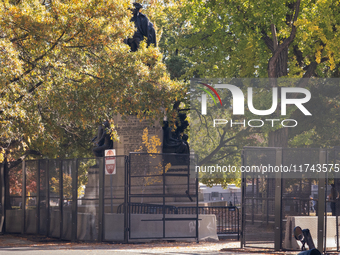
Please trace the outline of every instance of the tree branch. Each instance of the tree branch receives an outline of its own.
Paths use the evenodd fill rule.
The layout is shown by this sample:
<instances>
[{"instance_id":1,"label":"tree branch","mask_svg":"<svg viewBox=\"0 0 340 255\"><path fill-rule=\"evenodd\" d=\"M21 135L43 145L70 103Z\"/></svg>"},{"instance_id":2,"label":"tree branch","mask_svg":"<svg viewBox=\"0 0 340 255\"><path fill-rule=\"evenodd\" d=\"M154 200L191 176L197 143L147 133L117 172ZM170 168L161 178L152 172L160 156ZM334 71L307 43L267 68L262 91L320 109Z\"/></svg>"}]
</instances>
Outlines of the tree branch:
<instances>
[{"instance_id":1,"label":"tree branch","mask_svg":"<svg viewBox=\"0 0 340 255\"><path fill-rule=\"evenodd\" d=\"M61 39L64 35L66 31L67 30L64 30L57 40L53 43L53 45L43 54L32 61L31 66L32 64L32 68L31 68L27 70L21 75L18 77L11 79L8 84L15 82L19 80L25 75L29 73L34 70L35 66L36 67L35 63L42 59L51 51L55 48Z\"/></svg>"},{"instance_id":2,"label":"tree branch","mask_svg":"<svg viewBox=\"0 0 340 255\"><path fill-rule=\"evenodd\" d=\"M19 37L16 37L12 39L10 39L10 42L14 43L14 42L18 41L22 41L20 40L27 38L29 34L30 33L25 33L25 34Z\"/></svg>"},{"instance_id":3,"label":"tree branch","mask_svg":"<svg viewBox=\"0 0 340 255\"><path fill-rule=\"evenodd\" d=\"M266 45L271 51L273 53L274 51L273 42L271 38L263 31L262 32L262 38L264 41Z\"/></svg>"},{"instance_id":4,"label":"tree branch","mask_svg":"<svg viewBox=\"0 0 340 255\"><path fill-rule=\"evenodd\" d=\"M275 52L278 46L278 42L277 37L275 24L271 24L272 39L273 43L273 51Z\"/></svg>"},{"instance_id":5,"label":"tree branch","mask_svg":"<svg viewBox=\"0 0 340 255\"><path fill-rule=\"evenodd\" d=\"M24 155L23 155L18 159L17 160L12 162L8 164L8 169L14 168L15 167L21 163L22 163L23 159L24 161L25 159L28 155L33 155L42 156L42 155L39 151L33 150L28 150L30 151L26 151Z\"/></svg>"},{"instance_id":6,"label":"tree branch","mask_svg":"<svg viewBox=\"0 0 340 255\"><path fill-rule=\"evenodd\" d=\"M14 100L14 103L16 103L20 101L29 94L35 91L38 87L42 85L44 83L41 81L39 82L31 88L28 90L27 94L22 95L18 97L18 98ZM4 110L0 110L0 115L3 114ZM7 109L9 109L12 107L7 107Z\"/></svg>"},{"instance_id":7,"label":"tree branch","mask_svg":"<svg viewBox=\"0 0 340 255\"><path fill-rule=\"evenodd\" d=\"M271 78L276 78L276 71L277 61L281 52L291 44L289 43L292 43L295 37L296 33L296 27L294 24L294 23L297 19L299 12L300 4L300 0L297 0L296 5L296 9L294 17L292 24L292 29L289 37L284 40L283 43L278 46L276 50L275 49L273 55L270 59L268 63L268 77Z\"/></svg>"},{"instance_id":8,"label":"tree branch","mask_svg":"<svg viewBox=\"0 0 340 255\"><path fill-rule=\"evenodd\" d=\"M81 73L83 74L91 77L97 79L102 80L103 78L97 76L87 73Z\"/></svg>"},{"instance_id":9,"label":"tree branch","mask_svg":"<svg viewBox=\"0 0 340 255\"><path fill-rule=\"evenodd\" d=\"M230 156L236 154L236 151L234 151L227 154L224 154L224 156L216 159L214 162L215 162L221 160ZM213 163L213 162L209 162L209 163ZM235 147L237 147L236 144Z\"/></svg>"},{"instance_id":10,"label":"tree branch","mask_svg":"<svg viewBox=\"0 0 340 255\"><path fill-rule=\"evenodd\" d=\"M236 136L233 136L233 137L226 139L228 140L222 141L222 138L220 142L220 143L210 154L200 161L199 160L198 165L203 165L209 162L213 157L221 148L225 146L226 143L236 138Z\"/></svg>"},{"instance_id":11,"label":"tree branch","mask_svg":"<svg viewBox=\"0 0 340 255\"><path fill-rule=\"evenodd\" d=\"M35 91L38 87L42 85L44 83L41 81L39 82L30 89L28 90L28 94L29 94ZM23 99L26 95L21 95L20 97L14 100L14 102L18 102Z\"/></svg>"}]
</instances>

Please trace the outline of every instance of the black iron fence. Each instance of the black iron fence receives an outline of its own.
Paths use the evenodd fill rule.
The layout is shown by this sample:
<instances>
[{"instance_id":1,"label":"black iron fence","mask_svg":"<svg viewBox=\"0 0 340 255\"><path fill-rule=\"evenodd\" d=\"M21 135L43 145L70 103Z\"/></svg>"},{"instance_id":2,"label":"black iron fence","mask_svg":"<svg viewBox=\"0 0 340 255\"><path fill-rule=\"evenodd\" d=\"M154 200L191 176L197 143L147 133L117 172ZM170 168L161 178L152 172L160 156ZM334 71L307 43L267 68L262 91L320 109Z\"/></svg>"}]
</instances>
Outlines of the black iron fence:
<instances>
[{"instance_id":1,"label":"black iron fence","mask_svg":"<svg viewBox=\"0 0 340 255\"><path fill-rule=\"evenodd\" d=\"M124 241L124 236L105 236L106 231L104 222L110 222L108 215L114 211L116 206L123 202L125 197L124 193L126 181L125 172L128 162L126 156L115 156L116 166L116 171L123 174L111 175L105 175L104 168L104 158L74 159L33 160L25 161L8 171L9 183L3 184L4 167L1 167L1 198L1 215L2 232L10 233L39 234L71 241L102 241L106 240L117 241ZM110 189L110 182L115 185L114 196ZM123 218L121 229L124 234L126 223Z\"/></svg>"},{"instance_id":2,"label":"black iron fence","mask_svg":"<svg viewBox=\"0 0 340 255\"><path fill-rule=\"evenodd\" d=\"M204 207L200 206L198 209L198 214L214 214L216 217L216 221L217 233L220 237L226 235L237 235L237 239L239 240L240 234L240 220L239 209L235 206L208 206ZM192 214L196 212L197 208L193 207L177 207L177 214Z\"/></svg>"},{"instance_id":3,"label":"black iron fence","mask_svg":"<svg viewBox=\"0 0 340 255\"><path fill-rule=\"evenodd\" d=\"M148 153L130 152L129 157L128 180L128 210L128 217L129 239L172 239L189 238L198 241L199 235L199 215L198 211L190 215L175 215L170 204L177 202L193 203L197 209L198 205L198 184L197 173L193 172L190 166L190 162L194 162L196 158L195 155L166 153L167 154L155 153ZM150 207L135 206L136 210L143 209L149 211L153 210L161 212L151 217L146 217L147 214L137 216L132 213L134 203L140 203L142 204L147 203L161 204L163 209L159 210L158 206L151 208ZM135 224L151 230L149 231L139 231L135 228ZM188 226L187 228L180 230L183 226ZM136 219L139 223L134 223Z\"/></svg>"},{"instance_id":4,"label":"black iron fence","mask_svg":"<svg viewBox=\"0 0 340 255\"><path fill-rule=\"evenodd\" d=\"M336 204L338 200L331 200L332 188L336 198L340 190L339 166L340 160L340 148L336 146L332 149L294 148L279 148L245 147L243 151L243 167L259 166L261 170L270 166L283 169L286 167L286 171L243 172L242 183L242 246L249 247L291 250L299 250L299 244L292 235L294 226L298 225L302 228L310 229L317 248L324 252L339 250L340 242L338 218L340 210L336 210Z\"/></svg>"},{"instance_id":5,"label":"black iron fence","mask_svg":"<svg viewBox=\"0 0 340 255\"><path fill-rule=\"evenodd\" d=\"M132 214L162 214L164 209L166 214L177 214L177 207L168 205L160 205L154 204L134 203L129 203L129 212ZM117 209L117 213L124 213L124 204L120 204Z\"/></svg>"},{"instance_id":6,"label":"black iron fence","mask_svg":"<svg viewBox=\"0 0 340 255\"><path fill-rule=\"evenodd\" d=\"M198 237L199 214L216 214L216 227L219 235L232 234L239 236L239 226L238 207L197 207L198 199L197 180L190 171L188 157L180 156L176 162L176 154L167 155L143 154L132 155L133 160L126 156L115 156L115 174L106 174L105 165L105 158L36 160L25 161L8 171L10 183L4 184L4 167L0 164L1 177L0 188L1 193L0 210L0 231L9 233L38 234L73 241L111 241L128 242L131 232L133 238L138 239L139 233L136 228L138 220L147 225L154 221L157 226L163 223L163 234L158 238L170 238L165 229L171 229L176 225L186 226L190 231L182 238ZM160 214L157 219L134 216L130 214ZM183 202L194 205L190 207L177 207L170 204L178 202ZM207 215L205 219L214 220Z\"/></svg>"}]
</instances>

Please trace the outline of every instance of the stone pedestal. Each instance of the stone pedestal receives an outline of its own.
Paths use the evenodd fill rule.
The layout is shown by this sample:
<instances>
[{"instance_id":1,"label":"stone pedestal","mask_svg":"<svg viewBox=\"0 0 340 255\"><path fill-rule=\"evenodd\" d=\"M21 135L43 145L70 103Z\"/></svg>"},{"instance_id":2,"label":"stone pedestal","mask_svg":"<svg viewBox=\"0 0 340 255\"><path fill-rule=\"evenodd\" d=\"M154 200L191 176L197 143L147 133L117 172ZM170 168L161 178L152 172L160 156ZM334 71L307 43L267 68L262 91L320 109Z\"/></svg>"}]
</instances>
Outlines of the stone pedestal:
<instances>
[{"instance_id":1,"label":"stone pedestal","mask_svg":"<svg viewBox=\"0 0 340 255\"><path fill-rule=\"evenodd\" d=\"M118 142L114 142L114 149L116 149L116 155L129 155L130 152L147 152L147 151L143 143L143 133L146 127L148 131L149 140L153 135L159 138L162 143L163 139L163 132L161 124L158 122L151 123L149 120L140 120L135 116L129 116L123 119L119 114L114 118L114 122L119 138L120 138ZM162 144L157 146L157 150L160 154L162 152Z\"/></svg>"},{"instance_id":2,"label":"stone pedestal","mask_svg":"<svg viewBox=\"0 0 340 255\"><path fill-rule=\"evenodd\" d=\"M146 176L142 177L131 178L131 194L155 194L159 195L163 194L163 181L162 174L165 168L168 174L173 174L173 176L167 176L165 182L165 194L185 195L188 188L191 195L195 195L195 179L182 176L176 176L176 174L183 174L187 172L189 160L184 156L178 156L178 157L159 155L152 157L143 154L136 155L131 158L130 171L131 176ZM162 152L163 131L160 123L156 122L150 125L150 121L139 121L136 116L130 116L125 119L118 115L114 119L114 121L120 141L114 143L114 148L116 151L116 174L112 176L112 194L113 198L124 197L124 189L125 163L123 155L129 156L129 152L136 152L147 153L148 151L143 133L147 127L148 133L147 141L151 144L154 138L160 138L161 144L156 147L158 154ZM85 190L85 198L99 198L99 168L89 168L88 173L88 183ZM131 202L144 203L163 203L163 197L141 197L133 198ZM104 198L110 198L111 188L110 176L106 175L104 183L105 187L104 192ZM189 196L183 197L167 197L165 202L190 202ZM84 201L85 204L98 203L98 201ZM158 177L147 177L156 174L161 175ZM172 167L165 166L170 163ZM106 200L106 204L110 200Z\"/></svg>"}]
</instances>

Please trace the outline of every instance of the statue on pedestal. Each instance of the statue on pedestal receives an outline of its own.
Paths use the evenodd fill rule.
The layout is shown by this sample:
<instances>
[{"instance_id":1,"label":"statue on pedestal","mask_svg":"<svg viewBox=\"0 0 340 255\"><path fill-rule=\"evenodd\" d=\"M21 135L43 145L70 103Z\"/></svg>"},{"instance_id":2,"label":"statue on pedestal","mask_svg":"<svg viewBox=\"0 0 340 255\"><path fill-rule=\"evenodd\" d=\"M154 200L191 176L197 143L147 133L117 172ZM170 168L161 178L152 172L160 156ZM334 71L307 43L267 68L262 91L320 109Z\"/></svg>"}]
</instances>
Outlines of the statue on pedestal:
<instances>
[{"instance_id":1,"label":"statue on pedestal","mask_svg":"<svg viewBox=\"0 0 340 255\"><path fill-rule=\"evenodd\" d=\"M104 151L108 149L113 149L113 142L111 139L109 132L110 125L108 121L104 121L103 124L98 127L98 132L97 136L92 139L92 142L94 142L95 148L93 148L93 152L96 157L103 157L104 155Z\"/></svg>"},{"instance_id":2,"label":"statue on pedestal","mask_svg":"<svg viewBox=\"0 0 340 255\"><path fill-rule=\"evenodd\" d=\"M134 52L138 50L140 42L144 40L145 36L147 40L147 46L148 46L152 43L156 48L156 35L155 30L153 25L149 20L146 15L140 13L140 9L144 8L141 4L137 3L133 3L133 4L135 8L130 10L132 10L133 17L131 19L132 23L133 21L137 30L134 34L132 38L125 39L124 42L130 46L132 52Z\"/></svg>"}]
</instances>

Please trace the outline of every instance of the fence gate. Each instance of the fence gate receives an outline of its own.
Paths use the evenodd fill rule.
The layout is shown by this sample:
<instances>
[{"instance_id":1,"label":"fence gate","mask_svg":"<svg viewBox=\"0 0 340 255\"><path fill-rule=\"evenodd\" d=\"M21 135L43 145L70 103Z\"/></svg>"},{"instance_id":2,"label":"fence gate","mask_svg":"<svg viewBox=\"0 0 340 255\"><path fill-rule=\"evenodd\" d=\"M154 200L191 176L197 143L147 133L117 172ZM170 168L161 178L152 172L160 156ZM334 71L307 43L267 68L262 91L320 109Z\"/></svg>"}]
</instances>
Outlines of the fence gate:
<instances>
[{"instance_id":1,"label":"fence gate","mask_svg":"<svg viewBox=\"0 0 340 255\"><path fill-rule=\"evenodd\" d=\"M198 179L194 176L190 174L190 159L189 155L177 154L159 154L137 153L130 153L129 160L128 185L128 219L129 239L167 239L190 238L198 239L198 231L199 221L198 216L199 212L198 207ZM196 209L190 214L175 214L171 213L172 207L177 202L182 202L191 203ZM144 204L148 206L140 207L144 213L138 213L134 207L136 203ZM188 226L184 229L181 229L182 226Z\"/></svg>"},{"instance_id":2,"label":"fence gate","mask_svg":"<svg viewBox=\"0 0 340 255\"><path fill-rule=\"evenodd\" d=\"M260 176L255 172L249 172L242 175L242 241L243 245L249 247L274 248L275 244L275 215L281 212L275 210L275 199L276 191L275 186L276 182L275 177L271 174L265 174ZM243 166L256 166L272 164L270 165L276 165L276 150L262 148L262 150L250 149L245 149L243 152Z\"/></svg>"},{"instance_id":3,"label":"fence gate","mask_svg":"<svg viewBox=\"0 0 340 255\"><path fill-rule=\"evenodd\" d=\"M335 215L340 214L338 199L333 200L328 197L334 184L334 194L338 194L340 190L340 148L336 147L332 149L294 148L279 148L245 147L242 154L244 171L242 175L242 243L243 247L252 247L271 248L277 250L299 250L299 245L295 240L292 233L295 226L299 225L302 229L306 228L310 229L316 247L321 251L339 250L339 229L338 219Z\"/></svg>"}]
</instances>

